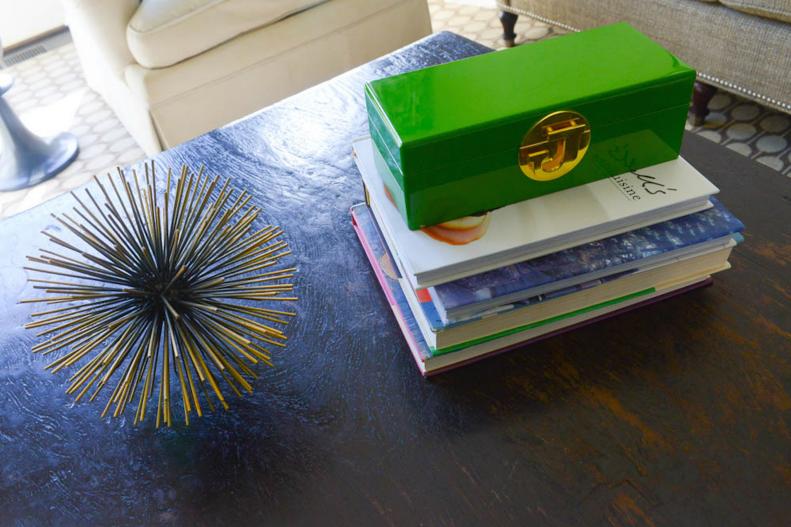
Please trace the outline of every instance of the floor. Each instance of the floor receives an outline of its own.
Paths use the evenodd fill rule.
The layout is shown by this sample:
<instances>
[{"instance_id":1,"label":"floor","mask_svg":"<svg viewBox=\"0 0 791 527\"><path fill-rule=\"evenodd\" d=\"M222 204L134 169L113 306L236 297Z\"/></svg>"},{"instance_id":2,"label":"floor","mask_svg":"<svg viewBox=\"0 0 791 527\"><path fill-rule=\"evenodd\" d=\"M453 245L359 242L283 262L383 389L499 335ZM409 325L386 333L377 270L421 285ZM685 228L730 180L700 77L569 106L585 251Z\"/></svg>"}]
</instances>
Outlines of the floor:
<instances>
[{"instance_id":1,"label":"floor","mask_svg":"<svg viewBox=\"0 0 791 527\"><path fill-rule=\"evenodd\" d=\"M7 71L16 78L16 84L5 97L31 129L43 136L69 130L79 138L81 149L78 159L59 176L32 188L11 192L0 193L0 218L15 214L83 184L95 174L101 174L119 165L127 165L145 158L144 154L98 94L88 88L82 75L74 46L69 42L53 50L13 66ZM771 110L734 95L719 93L711 102L712 113L703 127L686 126L689 130L764 164L791 178L791 117ZM492 0L428 0L434 30L455 32L494 48L502 48L501 27ZM555 36L565 31L520 16L517 26L517 43L529 43Z\"/></svg>"}]
</instances>

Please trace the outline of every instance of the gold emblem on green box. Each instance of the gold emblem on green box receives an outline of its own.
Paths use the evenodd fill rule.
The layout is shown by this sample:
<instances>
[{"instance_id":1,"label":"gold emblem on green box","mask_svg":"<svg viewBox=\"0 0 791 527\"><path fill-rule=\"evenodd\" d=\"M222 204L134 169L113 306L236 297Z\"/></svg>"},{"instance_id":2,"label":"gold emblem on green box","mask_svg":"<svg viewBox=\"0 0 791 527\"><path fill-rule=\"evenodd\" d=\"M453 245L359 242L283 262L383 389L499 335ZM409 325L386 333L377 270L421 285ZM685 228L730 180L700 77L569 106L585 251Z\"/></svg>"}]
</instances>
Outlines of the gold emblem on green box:
<instances>
[{"instance_id":1,"label":"gold emblem on green box","mask_svg":"<svg viewBox=\"0 0 791 527\"><path fill-rule=\"evenodd\" d=\"M550 181L561 177L569 172L581 161L588 149L591 134L590 127L586 119L578 113L571 111L557 111L549 114L537 122L525 135L519 150L518 161L521 170L529 178L539 181Z\"/></svg>"}]
</instances>

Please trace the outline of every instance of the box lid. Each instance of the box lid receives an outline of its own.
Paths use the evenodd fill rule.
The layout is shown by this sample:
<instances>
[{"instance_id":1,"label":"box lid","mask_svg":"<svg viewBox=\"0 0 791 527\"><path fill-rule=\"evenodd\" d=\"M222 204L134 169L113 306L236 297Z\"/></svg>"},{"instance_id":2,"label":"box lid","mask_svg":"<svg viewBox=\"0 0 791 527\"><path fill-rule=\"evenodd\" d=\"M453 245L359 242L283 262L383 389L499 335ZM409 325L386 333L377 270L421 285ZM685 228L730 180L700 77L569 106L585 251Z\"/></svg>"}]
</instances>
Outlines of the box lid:
<instances>
[{"instance_id":1,"label":"box lid","mask_svg":"<svg viewBox=\"0 0 791 527\"><path fill-rule=\"evenodd\" d=\"M590 123L593 142L597 128L645 114L689 103L689 83L695 72L664 48L626 23L618 23L537 43L481 55L370 82L365 87L368 101L383 126L376 131L382 135L392 160L400 171L407 172L405 152L411 152L411 173L462 162L469 158L517 148L521 137L503 139L490 133L497 127L529 122L556 110L574 110L585 116ZM642 91L638 96L616 101L610 99ZM678 90L669 89L674 84L681 86Z\"/></svg>"}]
</instances>

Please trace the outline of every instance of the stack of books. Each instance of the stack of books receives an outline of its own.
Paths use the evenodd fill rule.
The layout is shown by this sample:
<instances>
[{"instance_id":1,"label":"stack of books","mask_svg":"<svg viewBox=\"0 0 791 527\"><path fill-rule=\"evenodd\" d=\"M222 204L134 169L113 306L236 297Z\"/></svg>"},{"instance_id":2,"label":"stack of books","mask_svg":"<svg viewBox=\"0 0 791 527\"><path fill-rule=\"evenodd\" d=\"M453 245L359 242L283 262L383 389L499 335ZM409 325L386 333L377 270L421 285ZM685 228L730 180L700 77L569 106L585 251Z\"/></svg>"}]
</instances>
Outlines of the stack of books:
<instances>
[{"instance_id":1,"label":"stack of books","mask_svg":"<svg viewBox=\"0 0 791 527\"><path fill-rule=\"evenodd\" d=\"M366 202L351 207L353 225L422 374L430 375L646 305L711 283L711 275L729 268L728 259L733 247L741 241L742 223L712 196L719 190L683 158L521 202L482 214L415 231L409 230L385 188L377 168L378 151L369 138L354 143L354 154L366 191Z\"/></svg>"}]
</instances>

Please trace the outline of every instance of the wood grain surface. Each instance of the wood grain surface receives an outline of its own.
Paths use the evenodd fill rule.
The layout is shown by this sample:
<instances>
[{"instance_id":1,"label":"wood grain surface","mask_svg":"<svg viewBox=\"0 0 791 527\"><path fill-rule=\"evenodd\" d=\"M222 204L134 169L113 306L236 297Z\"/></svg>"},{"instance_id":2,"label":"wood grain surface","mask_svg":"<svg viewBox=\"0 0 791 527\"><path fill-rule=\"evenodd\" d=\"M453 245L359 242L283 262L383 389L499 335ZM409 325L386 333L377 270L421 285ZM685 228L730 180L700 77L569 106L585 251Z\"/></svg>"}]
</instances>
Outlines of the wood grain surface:
<instances>
[{"instance_id":1,"label":"wood grain surface","mask_svg":"<svg viewBox=\"0 0 791 527\"><path fill-rule=\"evenodd\" d=\"M720 200L746 224L745 240L732 254L733 269L716 276L715 285L428 380L421 379L349 222L348 207L362 199L362 188L351 158L350 143L367 132L361 85L366 80L487 51L463 38L443 32L156 157L161 165L205 164L207 173L230 176L264 208L266 219L284 228L298 268L299 319L289 332L289 348L274 356L275 369L263 371L252 396L230 400L231 410L201 418L189 426L154 431L151 421L133 428L131 420L98 420L99 404L74 404L64 392L68 377L43 371L48 358L29 353L37 338L21 328L31 309L15 302L31 290L21 265L45 241L39 230L53 223L47 213L72 208L68 195L0 223L0 525L579 525L700 526L788 525L791 520L791 181L706 139L687 135L682 153L721 189Z\"/></svg>"}]
</instances>

